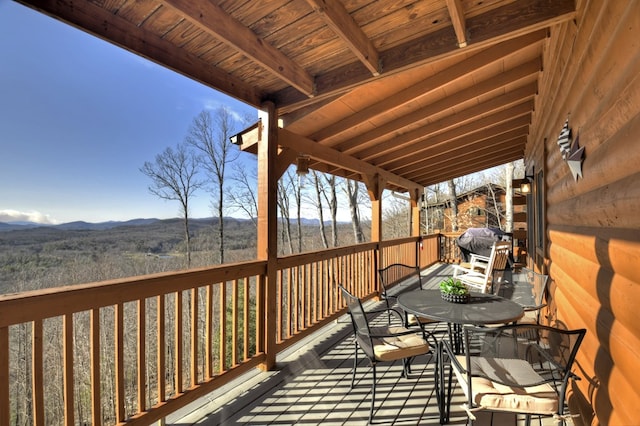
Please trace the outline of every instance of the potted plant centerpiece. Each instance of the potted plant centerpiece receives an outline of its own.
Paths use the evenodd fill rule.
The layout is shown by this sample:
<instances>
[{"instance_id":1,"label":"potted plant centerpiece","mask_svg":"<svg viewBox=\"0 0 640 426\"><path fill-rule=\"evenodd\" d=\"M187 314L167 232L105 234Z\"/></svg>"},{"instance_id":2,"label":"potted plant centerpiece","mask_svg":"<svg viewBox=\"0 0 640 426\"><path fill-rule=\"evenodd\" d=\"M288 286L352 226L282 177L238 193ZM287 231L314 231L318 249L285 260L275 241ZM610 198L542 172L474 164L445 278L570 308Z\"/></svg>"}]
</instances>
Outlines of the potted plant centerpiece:
<instances>
[{"instance_id":1,"label":"potted plant centerpiece","mask_svg":"<svg viewBox=\"0 0 640 426\"><path fill-rule=\"evenodd\" d=\"M439 285L441 293L441 297L446 301L454 303L466 303L470 300L470 295L468 289L461 281L456 279L452 277L450 277L440 283Z\"/></svg>"}]
</instances>

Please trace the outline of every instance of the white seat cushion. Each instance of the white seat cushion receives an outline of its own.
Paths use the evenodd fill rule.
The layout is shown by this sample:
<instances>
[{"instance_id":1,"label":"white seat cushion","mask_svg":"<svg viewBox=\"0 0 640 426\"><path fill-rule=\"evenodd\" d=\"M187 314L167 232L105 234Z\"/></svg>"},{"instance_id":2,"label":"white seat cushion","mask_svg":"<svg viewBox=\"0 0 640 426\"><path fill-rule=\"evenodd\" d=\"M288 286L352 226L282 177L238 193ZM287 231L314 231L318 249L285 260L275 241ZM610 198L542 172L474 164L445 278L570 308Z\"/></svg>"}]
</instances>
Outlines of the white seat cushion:
<instances>
[{"instance_id":1,"label":"white seat cushion","mask_svg":"<svg viewBox=\"0 0 640 426\"><path fill-rule=\"evenodd\" d=\"M553 387L548 383L532 386L521 387L507 386L482 377L472 377L472 385L473 401L478 406L492 410L535 414L552 415L558 412L558 397ZM479 372L487 376L520 383L534 383L542 380L528 362L519 359L485 358L471 357L472 371ZM454 369L457 377L467 397L467 375ZM464 354L456 357L462 366L466 366L466 359Z\"/></svg>"}]
</instances>

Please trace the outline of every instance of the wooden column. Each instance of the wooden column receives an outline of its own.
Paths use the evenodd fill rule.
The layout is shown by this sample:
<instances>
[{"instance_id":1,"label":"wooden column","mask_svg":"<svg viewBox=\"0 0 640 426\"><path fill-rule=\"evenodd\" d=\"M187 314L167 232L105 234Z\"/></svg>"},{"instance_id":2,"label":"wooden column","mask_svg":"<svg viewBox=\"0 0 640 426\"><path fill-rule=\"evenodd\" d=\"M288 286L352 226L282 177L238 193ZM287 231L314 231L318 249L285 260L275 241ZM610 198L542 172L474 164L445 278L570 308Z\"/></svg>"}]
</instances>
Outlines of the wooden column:
<instances>
[{"instance_id":1,"label":"wooden column","mask_svg":"<svg viewBox=\"0 0 640 426\"><path fill-rule=\"evenodd\" d=\"M385 185L385 180L378 174L371 176L363 176L372 205L371 226L371 241L374 242L381 241L382 237L382 216L381 199L383 190Z\"/></svg>"},{"instance_id":2,"label":"wooden column","mask_svg":"<svg viewBox=\"0 0 640 426\"><path fill-rule=\"evenodd\" d=\"M363 176L371 202L371 242L379 242L382 238L382 207L381 202L382 194L385 184L385 180L378 174L371 176ZM383 264L382 252L378 247L375 269L379 269ZM381 293L381 287L378 281L378 275L376 272L376 286L379 296Z\"/></svg>"},{"instance_id":3,"label":"wooden column","mask_svg":"<svg viewBox=\"0 0 640 426\"><path fill-rule=\"evenodd\" d=\"M258 144L258 212L257 245L257 259L267 261L266 275L261 287L264 304L264 312L260 313L262 318L264 342L263 349L267 357L261 367L264 371L272 369L275 365L276 353L276 287L277 265L277 183L278 175L276 171L278 129L275 105L271 102L267 102L263 106L267 116L263 121L266 126L266 138L261 138Z\"/></svg>"},{"instance_id":4,"label":"wooden column","mask_svg":"<svg viewBox=\"0 0 640 426\"><path fill-rule=\"evenodd\" d=\"M417 187L409 191L410 197L411 218L410 229L410 236L420 236L420 208L421 192Z\"/></svg>"}]
</instances>

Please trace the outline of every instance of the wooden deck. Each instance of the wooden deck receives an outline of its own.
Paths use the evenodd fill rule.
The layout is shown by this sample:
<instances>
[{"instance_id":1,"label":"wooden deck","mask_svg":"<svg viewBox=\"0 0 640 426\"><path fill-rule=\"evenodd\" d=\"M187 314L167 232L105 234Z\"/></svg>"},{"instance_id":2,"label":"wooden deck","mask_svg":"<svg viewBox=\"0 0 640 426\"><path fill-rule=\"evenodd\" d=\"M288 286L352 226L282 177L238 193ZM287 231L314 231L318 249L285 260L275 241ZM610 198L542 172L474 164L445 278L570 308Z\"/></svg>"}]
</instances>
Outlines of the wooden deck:
<instances>
[{"instance_id":1,"label":"wooden deck","mask_svg":"<svg viewBox=\"0 0 640 426\"><path fill-rule=\"evenodd\" d=\"M166 421L167 425L182 426L196 424L201 426L226 425L367 425L370 404L371 371L367 360L361 356L355 388L350 388L353 361L353 340L350 319L345 315L287 352L282 354L276 371L254 373L226 386L208 397L206 401L198 401ZM399 362L391 364L383 363L378 366L378 383L373 424L386 425L440 425L434 388L435 356L427 355L416 358L412 364L412 372L409 378L401 377L402 366ZM467 414L459 407L466 400L458 387L451 405L451 425L461 425L467 422ZM428 276L428 287L435 287L442 277L450 275L450 266L438 265L425 271ZM493 425L516 424L516 418L494 418ZM400 292L412 287L412 283L403 283L393 289ZM489 415L474 424L490 424ZM381 302L369 302L364 308L376 307ZM553 424L549 418L544 424Z\"/></svg>"}]
</instances>

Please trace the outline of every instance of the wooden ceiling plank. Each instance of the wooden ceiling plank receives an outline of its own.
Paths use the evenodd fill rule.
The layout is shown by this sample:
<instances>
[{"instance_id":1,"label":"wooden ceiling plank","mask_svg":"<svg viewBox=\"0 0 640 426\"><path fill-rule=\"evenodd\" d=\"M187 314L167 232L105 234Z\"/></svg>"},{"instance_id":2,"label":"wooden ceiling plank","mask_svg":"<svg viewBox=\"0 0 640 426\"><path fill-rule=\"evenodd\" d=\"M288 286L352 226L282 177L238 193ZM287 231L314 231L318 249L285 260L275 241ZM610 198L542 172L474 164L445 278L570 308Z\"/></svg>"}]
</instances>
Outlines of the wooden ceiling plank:
<instances>
[{"instance_id":1,"label":"wooden ceiling plank","mask_svg":"<svg viewBox=\"0 0 640 426\"><path fill-rule=\"evenodd\" d=\"M278 141L279 145L296 150L296 152L302 153L325 163L332 164L339 167L354 171L355 173L373 175L378 174L387 181L396 184L409 190L422 187L416 183L379 168L370 164L334 150L331 148L320 145L309 139L291 132L285 129L279 128Z\"/></svg>"},{"instance_id":2,"label":"wooden ceiling plank","mask_svg":"<svg viewBox=\"0 0 640 426\"><path fill-rule=\"evenodd\" d=\"M483 155L483 150L488 150L493 154L504 146L512 147L516 145L521 147L524 154L524 146L527 140L527 127L521 127L510 131L492 136L488 138L473 142L466 146L464 150L457 150L462 153L456 156L452 155L451 151L444 151L434 155L425 156L419 166L413 165L410 171L405 170L405 175L412 180L420 181L431 172L441 167L450 167L457 159L468 155L475 156Z\"/></svg>"},{"instance_id":3,"label":"wooden ceiling plank","mask_svg":"<svg viewBox=\"0 0 640 426\"><path fill-rule=\"evenodd\" d=\"M470 18L466 21L467 25L468 42L472 44L501 37L505 34L522 34L528 32L550 27L574 18L576 14L574 0L517 0L493 10L489 13L483 14Z\"/></svg>"},{"instance_id":4,"label":"wooden ceiling plank","mask_svg":"<svg viewBox=\"0 0 640 426\"><path fill-rule=\"evenodd\" d=\"M196 2L189 0L165 0L165 4L171 7L190 21L211 35L232 46L307 96L313 96L315 91L314 79L300 66L271 45L257 36L253 31L226 13L223 9L211 2Z\"/></svg>"},{"instance_id":5,"label":"wooden ceiling plank","mask_svg":"<svg viewBox=\"0 0 640 426\"><path fill-rule=\"evenodd\" d=\"M424 152L439 144L447 143L451 143L454 139L478 132L488 131L491 127L497 126L504 123L512 121L516 118L529 122L533 104L529 101L506 110L503 110L483 118L453 129L447 132L437 134L435 136L397 150L393 153L377 159L372 163L388 170L394 170L415 162L419 161Z\"/></svg>"},{"instance_id":6,"label":"wooden ceiling plank","mask_svg":"<svg viewBox=\"0 0 640 426\"><path fill-rule=\"evenodd\" d=\"M542 65L541 58L538 57L529 62L477 83L470 87L441 99L425 107L405 115L357 136L351 136L341 144L333 147L338 150L353 155L355 150L366 148L373 143L379 143L376 140L433 115L440 114L445 110L483 95L487 94L539 72Z\"/></svg>"},{"instance_id":7,"label":"wooden ceiling plank","mask_svg":"<svg viewBox=\"0 0 640 426\"><path fill-rule=\"evenodd\" d=\"M458 47L462 48L467 46L466 33L466 25L464 15L464 11L460 0L446 0L447 6L458 42Z\"/></svg>"},{"instance_id":8,"label":"wooden ceiling plank","mask_svg":"<svg viewBox=\"0 0 640 426\"><path fill-rule=\"evenodd\" d=\"M500 74L439 100L430 105L400 117L395 118L388 123L356 136L350 136L348 140L334 147L339 151L352 155L374 144L379 148L381 143L380 139L415 123L427 119L431 116L439 114L443 111L469 101L477 97L488 94L537 73L541 70L542 60L537 58L532 61ZM537 85L533 93L537 90Z\"/></svg>"},{"instance_id":9,"label":"wooden ceiling plank","mask_svg":"<svg viewBox=\"0 0 640 426\"><path fill-rule=\"evenodd\" d=\"M401 107L406 104L427 95L433 91L451 84L457 80L486 67L498 61L502 61L505 57L542 40L547 35L541 33L522 37L504 42L480 51L474 55L447 68L429 77L385 100L374 104L316 132L308 137L317 141L321 141L340 134L363 122Z\"/></svg>"},{"instance_id":10,"label":"wooden ceiling plank","mask_svg":"<svg viewBox=\"0 0 640 426\"><path fill-rule=\"evenodd\" d=\"M516 147L513 149L504 151L485 156L468 161L462 162L451 161L456 167L447 167L423 176L420 182L426 186L467 175L491 168L497 166L522 159L523 157L523 147Z\"/></svg>"},{"instance_id":11,"label":"wooden ceiling plank","mask_svg":"<svg viewBox=\"0 0 640 426\"><path fill-rule=\"evenodd\" d=\"M175 71L208 86L255 106L260 105L263 96L257 89L192 55L169 42L153 35L128 21L90 2L78 2L71 0L27 0L22 3L63 21L77 28Z\"/></svg>"},{"instance_id":12,"label":"wooden ceiling plank","mask_svg":"<svg viewBox=\"0 0 640 426\"><path fill-rule=\"evenodd\" d=\"M477 135L471 135L457 139L450 144L441 144L426 151L419 157L419 161L415 161L394 171L396 173L400 173L411 180L419 181L429 171L433 164L444 163L451 165L451 160L462 153L466 152L468 146L491 146L493 140L497 144L504 143L521 138L525 141L528 136L529 126L524 117L518 118L486 130Z\"/></svg>"},{"instance_id":13,"label":"wooden ceiling plank","mask_svg":"<svg viewBox=\"0 0 640 426\"><path fill-rule=\"evenodd\" d=\"M379 55L373 44L357 24L342 4L336 0L306 0L310 5L323 19L330 28L346 43L349 48L356 56L369 70L373 76L380 76L381 70Z\"/></svg>"},{"instance_id":14,"label":"wooden ceiling plank","mask_svg":"<svg viewBox=\"0 0 640 426\"><path fill-rule=\"evenodd\" d=\"M399 148L409 145L414 140L427 138L431 135L444 132L451 128L458 127L481 116L516 105L521 104L524 100L533 99L537 89L537 84L534 82L508 93L493 98L441 119L433 122L414 130L403 134L397 137L386 140L366 149L357 151L352 155L366 161L375 161L375 159L388 154L388 153L395 154Z\"/></svg>"},{"instance_id":15,"label":"wooden ceiling plank","mask_svg":"<svg viewBox=\"0 0 640 426\"><path fill-rule=\"evenodd\" d=\"M427 170L428 172L420 176L420 180L429 179L429 176L445 173L455 164L455 168L466 169L477 167L481 164L485 164L492 161L497 157L501 158L506 155L511 156L518 156L523 159L524 153L524 143L521 141L510 141L501 145L492 144L481 149L458 156L450 158L449 163L435 165Z\"/></svg>"},{"instance_id":16,"label":"wooden ceiling plank","mask_svg":"<svg viewBox=\"0 0 640 426\"><path fill-rule=\"evenodd\" d=\"M468 51L473 48L481 48L525 34L537 33L552 25L575 18L575 7L574 0L521 0L513 2L511 8L500 7L474 17L472 27L471 19L467 20L467 33L473 28L473 38L469 36L468 45L464 50ZM384 66L383 75L391 74L460 52L454 32L447 28L412 40L379 53ZM316 77L317 94L316 98L344 91L373 78L368 71L363 74L360 62L335 69ZM308 100L289 90L284 89L272 95L281 115L308 104ZM483 21L500 22L504 24L486 28L482 26ZM524 4L528 12L520 16L518 11L520 3Z\"/></svg>"}]
</instances>

